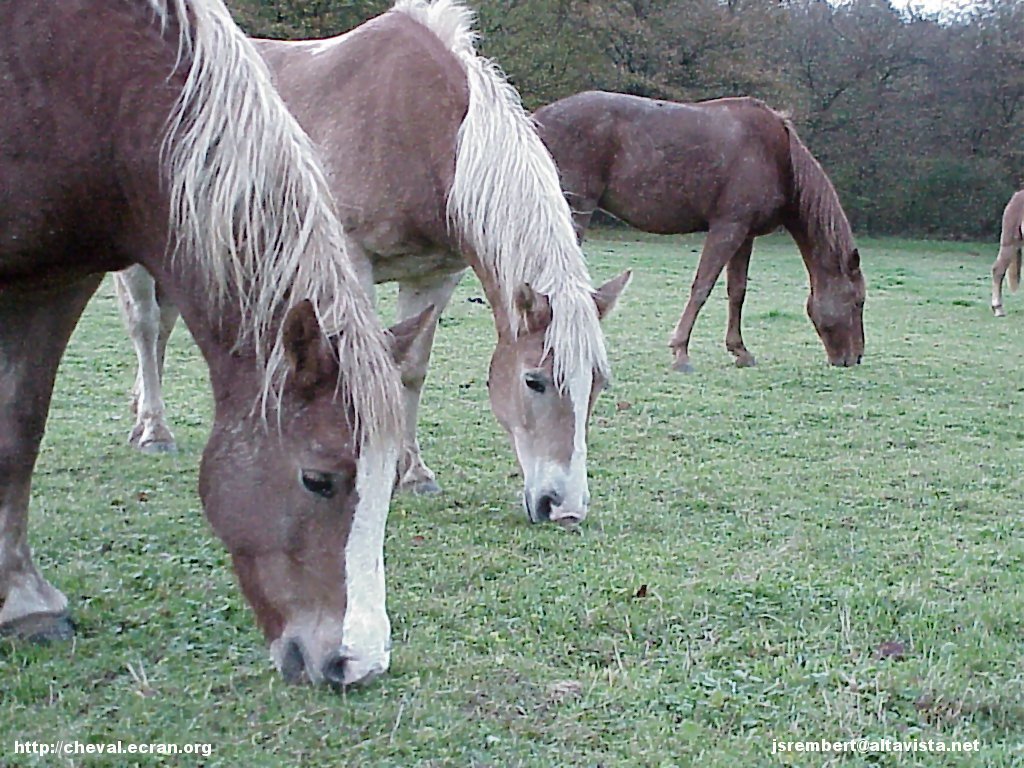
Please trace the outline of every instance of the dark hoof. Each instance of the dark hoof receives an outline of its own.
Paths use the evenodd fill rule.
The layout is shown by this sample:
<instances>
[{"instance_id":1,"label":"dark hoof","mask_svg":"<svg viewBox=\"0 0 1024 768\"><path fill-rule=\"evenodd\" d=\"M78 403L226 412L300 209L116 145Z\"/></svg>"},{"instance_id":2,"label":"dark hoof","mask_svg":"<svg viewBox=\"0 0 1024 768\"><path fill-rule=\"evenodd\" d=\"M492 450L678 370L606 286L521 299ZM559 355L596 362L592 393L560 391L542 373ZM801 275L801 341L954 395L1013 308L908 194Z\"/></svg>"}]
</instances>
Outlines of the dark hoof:
<instances>
[{"instance_id":1,"label":"dark hoof","mask_svg":"<svg viewBox=\"0 0 1024 768\"><path fill-rule=\"evenodd\" d=\"M411 485L408 490L416 495L433 496L441 494L442 490L438 484L433 480L424 480Z\"/></svg>"},{"instance_id":2,"label":"dark hoof","mask_svg":"<svg viewBox=\"0 0 1024 768\"><path fill-rule=\"evenodd\" d=\"M177 448L174 441L170 441L154 440L137 446L139 451L146 454L172 454L177 452Z\"/></svg>"},{"instance_id":3,"label":"dark hoof","mask_svg":"<svg viewBox=\"0 0 1024 768\"><path fill-rule=\"evenodd\" d=\"M56 614L48 613L31 614L0 626L0 636L12 637L32 643L39 644L46 644L53 642L69 641L74 637L75 631L74 622L66 612Z\"/></svg>"},{"instance_id":4,"label":"dark hoof","mask_svg":"<svg viewBox=\"0 0 1024 768\"><path fill-rule=\"evenodd\" d=\"M672 370L676 372L689 374L695 371L694 367L687 361L676 361L672 366Z\"/></svg>"},{"instance_id":5,"label":"dark hoof","mask_svg":"<svg viewBox=\"0 0 1024 768\"><path fill-rule=\"evenodd\" d=\"M747 355L748 356L738 357L735 360L735 365L737 368L741 368L756 367L756 361L753 356Z\"/></svg>"},{"instance_id":6,"label":"dark hoof","mask_svg":"<svg viewBox=\"0 0 1024 768\"><path fill-rule=\"evenodd\" d=\"M398 491L403 493L407 493L419 496L435 496L441 494L442 490L438 484L433 480L429 479L422 480L410 481L403 483L399 486Z\"/></svg>"}]
</instances>

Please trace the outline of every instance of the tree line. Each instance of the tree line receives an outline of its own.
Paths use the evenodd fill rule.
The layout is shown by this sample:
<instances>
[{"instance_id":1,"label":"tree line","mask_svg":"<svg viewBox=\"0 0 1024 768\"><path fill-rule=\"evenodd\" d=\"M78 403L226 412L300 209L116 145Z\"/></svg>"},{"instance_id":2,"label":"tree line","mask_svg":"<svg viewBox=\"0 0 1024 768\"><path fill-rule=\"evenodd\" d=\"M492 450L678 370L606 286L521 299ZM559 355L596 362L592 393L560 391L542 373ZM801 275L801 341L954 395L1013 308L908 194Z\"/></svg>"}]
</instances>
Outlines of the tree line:
<instances>
[{"instance_id":1,"label":"tree line","mask_svg":"<svg viewBox=\"0 0 1024 768\"><path fill-rule=\"evenodd\" d=\"M941 17L882 0L471 0L479 15L480 51L500 63L531 109L585 89L603 89L682 102L732 95L752 95L791 115L801 135L832 177L857 232L992 239L997 237L1002 206L1024 180L1024 137L1018 126L1024 110L1024 0L983 0ZM250 35L283 38L319 37L342 33L391 6L387 0L228 0L240 24Z\"/></svg>"}]
</instances>

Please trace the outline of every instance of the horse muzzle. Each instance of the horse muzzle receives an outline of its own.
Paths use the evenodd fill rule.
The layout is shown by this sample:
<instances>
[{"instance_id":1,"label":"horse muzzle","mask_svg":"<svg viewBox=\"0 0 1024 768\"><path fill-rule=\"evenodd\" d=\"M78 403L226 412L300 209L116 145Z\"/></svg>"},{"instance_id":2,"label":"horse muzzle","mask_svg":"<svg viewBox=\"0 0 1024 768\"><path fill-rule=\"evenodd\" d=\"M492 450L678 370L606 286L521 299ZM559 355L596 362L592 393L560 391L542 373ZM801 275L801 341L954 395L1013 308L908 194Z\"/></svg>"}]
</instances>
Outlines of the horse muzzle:
<instances>
[{"instance_id":1,"label":"horse muzzle","mask_svg":"<svg viewBox=\"0 0 1024 768\"><path fill-rule=\"evenodd\" d=\"M280 673L288 684L300 684L307 683L315 685L325 684L337 690L347 689L368 684L387 671L390 660L390 648L375 656L365 658L340 651L331 651L321 659L315 659L297 637L276 640L271 646L271 656Z\"/></svg>"},{"instance_id":2,"label":"horse muzzle","mask_svg":"<svg viewBox=\"0 0 1024 768\"><path fill-rule=\"evenodd\" d=\"M565 500L561 494L553 492L547 492L541 494L532 500L529 494L524 494L524 505L531 523L546 522L555 522L567 527L571 527L579 524L586 518L589 504L589 498L583 498L574 503Z\"/></svg>"}]
</instances>

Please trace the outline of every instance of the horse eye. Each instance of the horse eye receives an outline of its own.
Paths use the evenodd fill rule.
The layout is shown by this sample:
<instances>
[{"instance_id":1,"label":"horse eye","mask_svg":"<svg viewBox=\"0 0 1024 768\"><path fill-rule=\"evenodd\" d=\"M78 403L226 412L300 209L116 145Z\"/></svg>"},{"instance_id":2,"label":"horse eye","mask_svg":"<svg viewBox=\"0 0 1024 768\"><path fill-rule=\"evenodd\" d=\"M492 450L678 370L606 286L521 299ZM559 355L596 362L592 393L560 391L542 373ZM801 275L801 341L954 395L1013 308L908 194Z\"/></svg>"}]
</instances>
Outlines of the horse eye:
<instances>
[{"instance_id":1,"label":"horse eye","mask_svg":"<svg viewBox=\"0 0 1024 768\"><path fill-rule=\"evenodd\" d=\"M525 384L531 391L542 394L546 391L546 384L543 378L537 374L529 373L525 375Z\"/></svg>"},{"instance_id":2,"label":"horse eye","mask_svg":"<svg viewBox=\"0 0 1024 768\"><path fill-rule=\"evenodd\" d=\"M302 470L301 475L302 483L306 490L317 495L328 499L333 497L336 492L336 485L334 477L328 473L312 470Z\"/></svg>"}]
</instances>

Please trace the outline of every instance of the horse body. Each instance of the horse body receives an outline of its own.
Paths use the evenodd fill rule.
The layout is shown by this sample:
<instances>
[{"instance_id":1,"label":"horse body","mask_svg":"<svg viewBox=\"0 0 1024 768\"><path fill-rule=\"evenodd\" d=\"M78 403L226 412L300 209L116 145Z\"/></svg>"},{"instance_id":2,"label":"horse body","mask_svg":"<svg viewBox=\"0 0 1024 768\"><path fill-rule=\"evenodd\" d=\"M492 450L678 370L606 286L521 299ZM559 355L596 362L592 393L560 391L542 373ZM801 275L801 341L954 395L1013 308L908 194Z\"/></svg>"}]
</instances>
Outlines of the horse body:
<instances>
[{"instance_id":1,"label":"horse body","mask_svg":"<svg viewBox=\"0 0 1024 768\"><path fill-rule=\"evenodd\" d=\"M285 678L348 685L368 679L388 668L391 632L384 601L383 535L402 422L394 355L410 343L416 324L399 327L390 345L344 257L343 236L312 147L272 88L263 64L219 0L143 0L114 4L83 0L41 5L30 0L12 0L0 20L0 304L0 631L31 637L67 637L71 632L66 599L35 567L27 541L29 489L59 361L72 330L105 271L138 262L153 274L182 314L208 365L215 404L214 424L200 470L200 492L210 524L230 552L237 576Z\"/></svg>"},{"instance_id":2,"label":"horse body","mask_svg":"<svg viewBox=\"0 0 1024 768\"><path fill-rule=\"evenodd\" d=\"M992 298L991 305L994 315L998 317L1005 316L1002 301L1002 284L1004 277L1008 277L1008 282L1012 291L1016 291L1019 286L1021 270L1021 250L1024 243L1024 189L1013 194L1005 207L1002 218L1000 248L996 259L992 267Z\"/></svg>"},{"instance_id":3,"label":"horse body","mask_svg":"<svg viewBox=\"0 0 1024 768\"><path fill-rule=\"evenodd\" d=\"M393 10L337 38L306 41L255 41L288 105L326 157L332 191L349 239L349 252L364 287L371 293L375 283L399 281L398 313L401 320L435 307L433 319L402 365L406 430L399 470L400 487L423 492L438 491L433 472L422 461L416 435L417 414L437 320L468 265L478 275L493 309L498 340L491 366L504 374L488 379L493 410L510 435L524 474L524 503L531 519L582 520L588 507L584 438L590 406L608 371L598 317L613 306L626 278L594 291L572 229L570 213L558 186L557 172L509 84L473 50L468 12L456 2L405 0ZM140 388L136 435L166 429L157 388L162 361L157 306L149 303L150 353L139 353L152 370ZM527 286L539 294L529 307L516 300Z\"/></svg>"},{"instance_id":4,"label":"horse body","mask_svg":"<svg viewBox=\"0 0 1024 768\"><path fill-rule=\"evenodd\" d=\"M740 366L755 363L743 341L740 324L753 238L786 226L798 244L810 276L811 288L808 310L832 363L845 366L859 362L863 349L862 313L864 285L849 225L829 180L786 120L754 98L728 98L693 104L680 104L620 94L586 91L539 109L534 116L540 135L557 162L564 191L573 209L577 235L581 237L599 207L638 229L663 235L708 231L690 297L670 342L677 370L690 370L688 345L694 322L722 269L728 265L729 323L725 344Z\"/></svg>"},{"instance_id":5,"label":"horse body","mask_svg":"<svg viewBox=\"0 0 1024 768\"><path fill-rule=\"evenodd\" d=\"M463 68L442 41L405 13L387 13L332 41L253 41L271 69L283 98L328 159L328 170L340 218L356 248L354 258L368 259L375 283L411 280L461 272L467 267L447 224L446 199L453 182L457 135L468 108L469 93ZM372 172L372 183L352 183ZM437 259L424 258L424 254L437 254Z\"/></svg>"}]
</instances>

